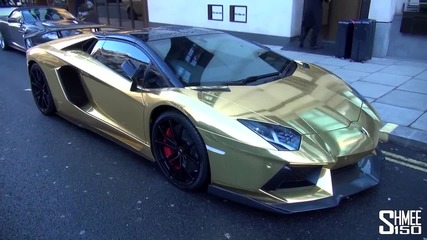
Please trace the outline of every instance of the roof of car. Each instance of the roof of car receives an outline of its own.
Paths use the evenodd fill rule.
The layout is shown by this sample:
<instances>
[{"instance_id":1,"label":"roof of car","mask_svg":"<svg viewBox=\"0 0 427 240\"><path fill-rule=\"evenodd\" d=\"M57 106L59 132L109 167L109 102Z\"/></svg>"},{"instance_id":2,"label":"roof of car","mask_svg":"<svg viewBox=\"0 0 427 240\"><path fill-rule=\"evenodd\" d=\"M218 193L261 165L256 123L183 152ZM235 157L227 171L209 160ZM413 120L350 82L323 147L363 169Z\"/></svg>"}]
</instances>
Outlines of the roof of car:
<instances>
[{"instance_id":1,"label":"roof of car","mask_svg":"<svg viewBox=\"0 0 427 240\"><path fill-rule=\"evenodd\" d=\"M148 41L167 39L178 37L190 36L210 34L218 33L222 33L222 32L214 30L203 28L192 27L186 26L163 26L161 27L157 27L147 28L139 30L124 31L110 32L103 32L97 34L102 34L105 36L120 37L125 36L131 36L141 40L145 42Z\"/></svg>"}]
</instances>

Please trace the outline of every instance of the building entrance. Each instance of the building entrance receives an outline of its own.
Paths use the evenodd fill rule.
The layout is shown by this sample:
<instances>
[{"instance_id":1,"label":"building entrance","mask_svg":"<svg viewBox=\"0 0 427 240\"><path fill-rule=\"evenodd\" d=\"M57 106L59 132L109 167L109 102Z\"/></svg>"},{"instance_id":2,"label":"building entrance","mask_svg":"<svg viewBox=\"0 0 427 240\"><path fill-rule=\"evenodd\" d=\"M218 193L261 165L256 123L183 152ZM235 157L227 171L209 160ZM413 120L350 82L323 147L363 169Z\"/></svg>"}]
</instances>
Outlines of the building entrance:
<instances>
[{"instance_id":1,"label":"building entrance","mask_svg":"<svg viewBox=\"0 0 427 240\"><path fill-rule=\"evenodd\" d=\"M321 31L319 35L319 41L329 41L334 42L336 38L336 35L339 21L346 20L368 18L370 4L370 0L331 0L329 3L323 2L323 13L322 26ZM304 5L304 12L307 7L310 1L320 1L318 0L305 0Z\"/></svg>"}]
</instances>

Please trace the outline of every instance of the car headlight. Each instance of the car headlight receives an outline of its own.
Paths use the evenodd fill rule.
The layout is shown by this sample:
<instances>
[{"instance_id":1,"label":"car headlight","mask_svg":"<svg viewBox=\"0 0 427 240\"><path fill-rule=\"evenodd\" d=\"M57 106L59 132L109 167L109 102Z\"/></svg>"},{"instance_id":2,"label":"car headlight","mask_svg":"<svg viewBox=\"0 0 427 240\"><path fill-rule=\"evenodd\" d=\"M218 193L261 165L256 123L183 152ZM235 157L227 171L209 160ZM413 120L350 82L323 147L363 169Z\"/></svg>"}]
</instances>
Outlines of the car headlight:
<instances>
[{"instance_id":1,"label":"car headlight","mask_svg":"<svg viewBox=\"0 0 427 240\"><path fill-rule=\"evenodd\" d=\"M256 133L260 136L279 150L283 150L294 151L299 150L301 143L301 136L298 132L293 129L284 127L283 126L266 123L255 121L242 119L238 119L238 121Z\"/></svg>"}]
</instances>

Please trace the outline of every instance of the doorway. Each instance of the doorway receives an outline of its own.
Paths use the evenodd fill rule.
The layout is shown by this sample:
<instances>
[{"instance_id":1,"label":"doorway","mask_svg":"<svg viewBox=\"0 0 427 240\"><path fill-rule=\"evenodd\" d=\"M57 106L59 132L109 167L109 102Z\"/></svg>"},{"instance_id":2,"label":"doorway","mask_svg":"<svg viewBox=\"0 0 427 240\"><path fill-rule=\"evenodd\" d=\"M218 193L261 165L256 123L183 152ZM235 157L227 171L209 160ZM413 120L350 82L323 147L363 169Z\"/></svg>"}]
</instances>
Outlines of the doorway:
<instances>
[{"instance_id":1,"label":"doorway","mask_svg":"<svg viewBox=\"0 0 427 240\"><path fill-rule=\"evenodd\" d=\"M330 0L330 3L323 2L322 28L319 37L319 41L335 42L338 25L338 22L343 20L360 19L364 19L368 18L369 13L369 9L371 0ZM318 0L305 0L304 5L304 12L309 1L320 1Z\"/></svg>"}]
</instances>

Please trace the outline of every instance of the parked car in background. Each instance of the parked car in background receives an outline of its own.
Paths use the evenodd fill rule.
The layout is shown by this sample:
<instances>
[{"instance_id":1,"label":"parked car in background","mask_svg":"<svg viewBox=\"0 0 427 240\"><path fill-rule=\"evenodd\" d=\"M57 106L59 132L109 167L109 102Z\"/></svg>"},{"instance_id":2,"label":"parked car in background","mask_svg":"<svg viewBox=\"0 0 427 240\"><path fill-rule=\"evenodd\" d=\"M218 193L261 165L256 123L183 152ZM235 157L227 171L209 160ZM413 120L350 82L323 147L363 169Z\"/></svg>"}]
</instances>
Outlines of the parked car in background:
<instances>
[{"instance_id":1,"label":"parked car in background","mask_svg":"<svg viewBox=\"0 0 427 240\"><path fill-rule=\"evenodd\" d=\"M12 11L8 17L3 17L0 21L0 48L5 49L11 47L19 50L24 51L30 47L55 39L78 34L85 32L96 31L105 26L103 25L85 22L78 19L64 9L44 6L33 6L29 7L21 7Z\"/></svg>"}]
</instances>

